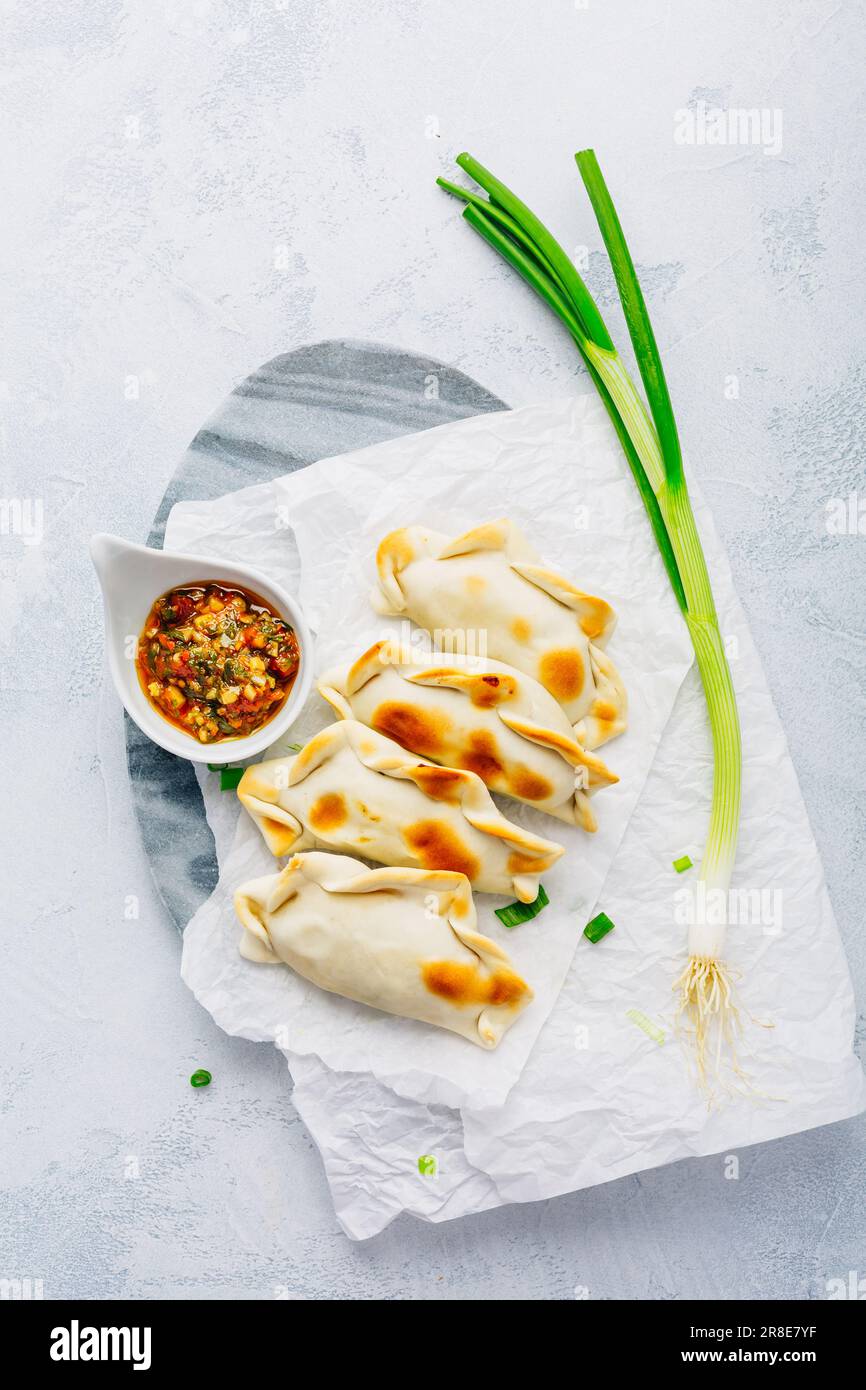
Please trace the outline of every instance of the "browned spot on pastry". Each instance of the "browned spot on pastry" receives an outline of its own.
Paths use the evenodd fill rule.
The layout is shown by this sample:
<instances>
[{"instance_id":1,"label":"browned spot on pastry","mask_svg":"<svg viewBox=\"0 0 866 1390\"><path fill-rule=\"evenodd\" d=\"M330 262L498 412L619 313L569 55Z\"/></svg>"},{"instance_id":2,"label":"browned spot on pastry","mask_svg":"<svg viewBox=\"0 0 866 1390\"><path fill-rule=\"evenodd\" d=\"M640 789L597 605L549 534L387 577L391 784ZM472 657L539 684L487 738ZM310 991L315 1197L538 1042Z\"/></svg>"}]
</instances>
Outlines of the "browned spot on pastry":
<instances>
[{"instance_id":1,"label":"browned spot on pastry","mask_svg":"<svg viewBox=\"0 0 866 1390\"><path fill-rule=\"evenodd\" d=\"M454 803L459 802L466 780L462 773L449 768L434 766L419 766L411 770L411 775L417 786L432 799Z\"/></svg>"},{"instance_id":2,"label":"browned spot on pastry","mask_svg":"<svg viewBox=\"0 0 866 1390\"><path fill-rule=\"evenodd\" d=\"M524 643L528 643L531 637L532 633L531 625L526 619L517 617L511 623L511 632L514 638L519 642Z\"/></svg>"},{"instance_id":3,"label":"browned spot on pastry","mask_svg":"<svg viewBox=\"0 0 866 1390\"><path fill-rule=\"evenodd\" d=\"M378 667L380 655L388 645L388 641L383 639L374 644L353 663L348 672L345 684L347 690L354 691L368 679Z\"/></svg>"},{"instance_id":4,"label":"browned spot on pastry","mask_svg":"<svg viewBox=\"0 0 866 1390\"><path fill-rule=\"evenodd\" d=\"M309 812L309 824L315 830L324 832L336 829L346 821L348 813L344 797L339 793L326 793L319 797L312 805Z\"/></svg>"},{"instance_id":5,"label":"browned spot on pastry","mask_svg":"<svg viewBox=\"0 0 866 1390\"><path fill-rule=\"evenodd\" d=\"M543 861L539 857L522 853L516 851L509 856L507 866L510 873L515 875L524 874L531 874L538 871L543 865Z\"/></svg>"},{"instance_id":6,"label":"browned spot on pastry","mask_svg":"<svg viewBox=\"0 0 866 1390\"><path fill-rule=\"evenodd\" d=\"M513 698L516 691L516 682L514 678L503 674L488 673L478 676L472 680L468 687L471 700L475 706L483 708L492 708Z\"/></svg>"},{"instance_id":7,"label":"browned spot on pastry","mask_svg":"<svg viewBox=\"0 0 866 1390\"><path fill-rule=\"evenodd\" d=\"M290 833L289 828L284 823L269 817L263 817L261 823L263 830L272 835L284 836Z\"/></svg>"},{"instance_id":8,"label":"browned spot on pastry","mask_svg":"<svg viewBox=\"0 0 866 1390\"><path fill-rule=\"evenodd\" d=\"M404 841L423 866L430 869L441 869L462 872L471 880L480 872L480 863L448 824L434 819L427 819L410 824L403 832Z\"/></svg>"},{"instance_id":9,"label":"browned spot on pastry","mask_svg":"<svg viewBox=\"0 0 866 1390\"><path fill-rule=\"evenodd\" d=\"M479 707L490 708L513 698L517 690L516 678L500 673L472 674L453 668L428 668L419 679L429 683L438 683L468 694L473 704ZM442 729L450 727L450 721L446 721L443 716Z\"/></svg>"},{"instance_id":10,"label":"browned spot on pastry","mask_svg":"<svg viewBox=\"0 0 866 1390\"><path fill-rule=\"evenodd\" d=\"M586 595L582 595L582 611L580 619L580 626L586 636L592 639L600 635L604 630L607 617L610 612L609 605L602 600L595 599Z\"/></svg>"},{"instance_id":11,"label":"browned spot on pastry","mask_svg":"<svg viewBox=\"0 0 866 1390\"><path fill-rule=\"evenodd\" d=\"M465 898L455 896L452 900L450 907L450 913L457 918L465 917L469 911L469 904Z\"/></svg>"},{"instance_id":12,"label":"browned spot on pastry","mask_svg":"<svg viewBox=\"0 0 866 1390\"><path fill-rule=\"evenodd\" d=\"M581 652L573 648L551 650L542 658L539 667L539 678L548 691L559 701L564 702L572 700L579 696L584 687L584 664Z\"/></svg>"},{"instance_id":13,"label":"browned spot on pastry","mask_svg":"<svg viewBox=\"0 0 866 1390\"><path fill-rule=\"evenodd\" d=\"M506 519L501 520L483 523L467 532L462 536L455 539L448 548L452 550L457 554L465 554L478 549L503 549L507 535L508 523Z\"/></svg>"},{"instance_id":14,"label":"browned spot on pastry","mask_svg":"<svg viewBox=\"0 0 866 1390\"><path fill-rule=\"evenodd\" d=\"M433 713L403 702L389 701L379 705L374 712L371 721L374 728L411 751L435 758L442 748L444 733L450 721L442 715Z\"/></svg>"},{"instance_id":15,"label":"browned spot on pastry","mask_svg":"<svg viewBox=\"0 0 866 1390\"><path fill-rule=\"evenodd\" d=\"M616 718L617 712L615 707L609 702L602 700L596 700L593 704L592 710L595 717L604 722L613 722Z\"/></svg>"},{"instance_id":16,"label":"browned spot on pastry","mask_svg":"<svg viewBox=\"0 0 866 1390\"><path fill-rule=\"evenodd\" d=\"M427 990L458 1006L472 1004L515 1007L527 992L527 986L521 978L509 970L499 970L485 977L475 965L445 961L426 962L422 967L422 977Z\"/></svg>"},{"instance_id":17,"label":"browned spot on pastry","mask_svg":"<svg viewBox=\"0 0 866 1390\"><path fill-rule=\"evenodd\" d=\"M511 971L502 970L494 973L488 982L488 989L487 993L488 1001L491 1005L514 1007L528 991L528 987L522 979Z\"/></svg>"},{"instance_id":18,"label":"browned spot on pastry","mask_svg":"<svg viewBox=\"0 0 866 1390\"><path fill-rule=\"evenodd\" d=\"M469 743L460 756L461 765L478 776L486 783L493 783L503 775L503 766L499 758L499 750L495 739L491 733L481 730L470 735Z\"/></svg>"},{"instance_id":19,"label":"browned spot on pastry","mask_svg":"<svg viewBox=\"0 0 866 1390\"><path fill-rule=\"evenodd\" d=\"M409 565L414 558L414 551L404 532L399 530L388 534L380 544L377 550L377 567L382 568L392 567L393 571L397 572Z\"/></svg>"},{"instance_id":20,"label":"browned spot on pastry","mask_svg":"<svg viewBox=\"0 0 866 1390\"><path fill-rule=\"evenodd\" d=\"M465 580L465 585L470 594L476 595L480 595L486 587L486 581L482 576L476 575L468 575Z\"/></svg>"},{"instance_id":21,"label":"browned spot on pastry","mask_svg":"<svg viewBox=\"0 0 866 1390\"><path fill-rule=\"evenodd\" d=\"M548 779L519 763L514 768L509 777L509 788L516 797L528 801L540 801L549 798L553 792L553 787Z\"/></svg>"}]
</instances>

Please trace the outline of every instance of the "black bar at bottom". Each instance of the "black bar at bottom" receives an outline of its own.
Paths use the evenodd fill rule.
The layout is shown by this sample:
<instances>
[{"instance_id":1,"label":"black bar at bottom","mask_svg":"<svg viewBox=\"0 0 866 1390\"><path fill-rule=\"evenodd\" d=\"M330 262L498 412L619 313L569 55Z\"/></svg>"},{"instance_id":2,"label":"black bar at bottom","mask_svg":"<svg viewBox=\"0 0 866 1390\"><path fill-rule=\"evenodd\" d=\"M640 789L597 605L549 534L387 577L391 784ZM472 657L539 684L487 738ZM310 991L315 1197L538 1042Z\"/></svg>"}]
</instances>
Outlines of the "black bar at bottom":
<instances>
[{"instance_id":1,"label":"black bar at bottom","mask_svg":"<svg viewBox=\"0 0 866 1390\"><path fill-rule=\"evenodd\" d=\"M299 1354L309 1329L309 1313L295 1300L281 1305L281 1301L30 1301L0 1300L0 1323L5 1333L5 1346L26 1375L31 1369L58 1375L99 1375L100 1369L131 1375L186 1371L223 1377L230 1366L246 1366L249 1374L269 1361L291 1376L295 1357L285 1357L290 1346ZM775 1302L626 1302L579 1300L551 1304L560 1352L572 1350L576 1374L588 1356L603 1358L607 1372L664 1371L682 1366L697 1373L708 1367L762 1366L770 1369L791 1364L819 1369L824 1377L852 1364L862 1345L862 1309L844 1305L862 1301L862 1296L831 1301ZM362 1344L369 1350L378 1347L376 1362L387 1364L387 1339L367 1323ZM538 1333L529 1321L520 1340L529 1356ZM359 1369L362 1347L355 1338L350 1342L355 1370ZM519 1332L519 1314L509 1315L508 1342ZM490 1327L490 1349L503 1344ZM333 1341L328 1338L328 1365L332 1371ZM423 1356L412 1378L425 1369ZM430 1328L427 1322L427 1347L430 1352Z\"/></svg>"}]
</instances>

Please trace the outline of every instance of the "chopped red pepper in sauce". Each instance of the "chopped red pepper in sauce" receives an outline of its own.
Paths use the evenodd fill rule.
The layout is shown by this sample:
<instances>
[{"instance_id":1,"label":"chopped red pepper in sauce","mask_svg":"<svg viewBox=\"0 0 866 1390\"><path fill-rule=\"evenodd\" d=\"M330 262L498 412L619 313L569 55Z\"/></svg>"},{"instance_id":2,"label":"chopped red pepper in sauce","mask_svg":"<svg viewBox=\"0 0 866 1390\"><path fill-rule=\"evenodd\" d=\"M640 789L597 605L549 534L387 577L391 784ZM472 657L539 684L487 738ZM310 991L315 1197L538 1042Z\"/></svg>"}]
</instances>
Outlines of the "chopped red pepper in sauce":
<instances>
[{"instance_id":1,"label":"chopped red pepper in sauce","mask_svg":"<svg viewBox=\"0 0 866 1390\"><path fill-rule=\"evenodd\" d=\"M137 667L143 691L160 714L199 742L209 744L245 736L268 722L282 706L294 683L299 665L299 647L294 629L259 596L246 589L204 582L169 591L155 601L138 642Z\"/></svg>"}]
</instances>

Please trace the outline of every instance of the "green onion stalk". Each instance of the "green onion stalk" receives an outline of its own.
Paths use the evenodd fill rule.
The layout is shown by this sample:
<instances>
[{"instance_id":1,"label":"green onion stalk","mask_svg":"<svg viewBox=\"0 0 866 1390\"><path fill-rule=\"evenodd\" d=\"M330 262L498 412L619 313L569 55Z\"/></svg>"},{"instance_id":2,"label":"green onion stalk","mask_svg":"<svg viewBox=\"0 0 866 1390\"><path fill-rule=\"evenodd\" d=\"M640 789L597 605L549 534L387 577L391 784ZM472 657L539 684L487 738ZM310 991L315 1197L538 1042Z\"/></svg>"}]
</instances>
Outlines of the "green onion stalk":
<instances>
[{"instance_id":1,"label":"green onion stalk","mask_svg":"<svg viewBox=\"0 0 866 1390\"><path fill-rule=\"evenodd\" d=\"M486 197L441 178L438 185L465 203L464 219L519 273L561 320L573 339L615 429L643 502L678 604L691 637L707 703L714 753L712 808L700 875L707 898L727 900L737 847L741 790L741 735L735 695L703 552L686 482L676 424L658 349L634 265L615 209L593 150L585 150L574 156L609 256L646 397L645 403L616 348L597 305L570 257L526 205L469 154L458 155L457 163L484 191ZM732 1050L738 1019L731 972L725 958L725 926L698 921L696 913L688 934L688 962L672 988L678 993L680 1017L693 1044L701 1083L718 1074L724 1048Z\"/></svg>"}]
</instances>

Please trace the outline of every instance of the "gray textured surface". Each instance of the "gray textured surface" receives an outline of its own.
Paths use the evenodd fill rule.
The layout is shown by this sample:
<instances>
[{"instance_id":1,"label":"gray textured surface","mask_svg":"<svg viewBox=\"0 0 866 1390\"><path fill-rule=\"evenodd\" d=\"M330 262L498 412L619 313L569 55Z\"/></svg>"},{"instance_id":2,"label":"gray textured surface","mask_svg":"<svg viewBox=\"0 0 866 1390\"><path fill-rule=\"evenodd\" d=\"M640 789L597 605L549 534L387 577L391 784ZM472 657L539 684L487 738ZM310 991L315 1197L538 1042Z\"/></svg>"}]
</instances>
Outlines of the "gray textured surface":
<instances>
[{"instance_id":1,"label":"gray textured surface","mask_svg":"<svg viewBox=\"0 0 866 1390\"><path fill-rule=\"evenodd\" d=\"M162 5L80 0L58 9L5 4L7 213L2 232L6 342L0 395L3 496L42 498L46 532L40 545L0 535L3 608L4 884L11 912L4 936L0 1275L43 1279L46 1296L82 1295L423 1297L570 1297L576 1283L600 1297L822 1297L826 1278L866 1271L864 1119L742 1153L739 1181L725 1181L720 1160L693 1161L560 1200L432 1228L404 1219L370 1244L354 1248L337 1231L314 1149L287 1102L285 1072L275 1052L223 1037L177 981L177 940L152 889L128 794L120 710L102 679L100 615L85 539L98 528L143 538L179 457L219 401L260 362L307 341L334 336L381 339L455 363L514 405L564 393L576 382L573 352L553 323L472 238L431 180L465 146L513 180L574 248L598 244L570 162L574 147L596 144L643 271L691 466L704 480L787 728L862 1004L866 991L864 813L864 537L826 535L825 502L866 488L857 450L863 433L862 174L860 139L862 5L831 0L570 3L385 0L361 8L324 0L170 0ZM783 150L675 144L674 112L704 102L782 110ZM217 1079L208 1092L192 1092L185 1077L203 1063Z\"/></svg>"}]
</instances>

